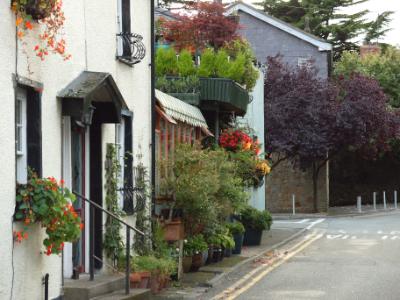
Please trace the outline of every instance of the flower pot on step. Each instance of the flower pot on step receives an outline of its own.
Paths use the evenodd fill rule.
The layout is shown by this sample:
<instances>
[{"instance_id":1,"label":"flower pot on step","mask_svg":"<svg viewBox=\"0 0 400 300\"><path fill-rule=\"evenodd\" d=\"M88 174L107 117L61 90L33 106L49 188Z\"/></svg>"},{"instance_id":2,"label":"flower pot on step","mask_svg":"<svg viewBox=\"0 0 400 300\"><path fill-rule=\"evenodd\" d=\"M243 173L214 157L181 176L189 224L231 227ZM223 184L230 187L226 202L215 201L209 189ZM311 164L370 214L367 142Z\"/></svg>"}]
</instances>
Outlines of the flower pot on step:
<instances>
[{"instance_id":1,"label":"flower pot on step","mask_svg":"<svg viewBox=\"0 0 400 300\"><path fill-rule=\"evenodd\" d=\"M156 294L159 293L160 289L160 276L159 272L156 272L151 274L150 285L150 289L152 294Z\"/></svg>"},{"instance_id":2,"label":"flower pot on step","mask_svg":"<svg viewBox=\"0 0 400 300\"><path fill-rule=\"evenodd\" d=\"M183 271L184 273L188 273L190 271L192 263L192 256L185 256L183 257L182 268L183 266Z\"/></svg>"},{"instance_id":3,"label":"flower pot on step","mask_svg":"<svg viewBox=\"0 0 400 300\"><path fill-rule=\"evenodd\" d=\"M133 288L139 288L140 286L141 281L141 277L140 272L135 272L130 274L130 287Z\"/></svg>"},{"instance_id":4,"label":"flower pot on step","mask_svg":"<svg viewBox=\"0 0 400 300\"><path fill-rule=\"evenodd\" d=\"M192 256L192 263L190 271L195 272L196 272L200 269L199 268L203 266L203 257L202 253L197 253Z\"/></svg>"},{"instance_id":5,"label":"flower pot on step","mask_svg":"<svg viewBox=\"0 0 400 300\"><path fill-rule=\"evenodd\" d=\"M207 252L207 256L206 265L209 264L213 262L213 252L214 254L213 246L209 246L209 248Z\"/></svg>"},{"instance_id":6,"label":"flower pot on step","mask_svg":"<svg viewBox=\"0 0 400 300\"><path fill-rule=\"evenodd\" d=\"M262 235L263 231L261 230L255 230L251 228L246 228L244 235L243 245L248 246L256 246L261 244Z\"/></svg>"},{"instance_id":7,"label":"flower pot on step","mask_svg":"<svg viewBox=\"0 0 400 300\"><path fill-rule=\"evenodd\" d=\"M202 256L203 264L204 266L207 262L209 254L207 253L210 251L206 250L202 252Z\"/></svg>"},{"instance_id":8,"label":"flower pot on step","mask_svg":"<svg viewBox=\"0 0 400 300\"><path fill-rule=\"evenodd\" d=\"M144 289L149 288L150 284L150 281L151 273L147 271L142 271L144 272L139 272L140 274L141 279L140 283L139 288L143 288Z\"/></svg>"},{"instance_id":9,"label":"flower pot on step","mask_svg":"<svg viewBox=\"0 0 400 300\"><path fill-rule=\"evenodd\" d=\"M232 254L232 248L227 248L226 250L225 248L224 256L226 257L230 257Z\"/></svg>"},{"instance_id":10,"label":"flower pot on step","mask_svg":"<svg viewBox=\"0 0 400 300\"><path fill-rule=\"evenodd\" d=\"M219 252L219 261L222 261L224 258L225 249L226 248L222 247Z\"/></svg>"},{"instance_id":11,"label":"flower pot on step","mask_svg":"<svg viewBox=\"0 0 400 300\"><path fill-rule=\"evenodd\" d=\"M244 234L239 234L237 233L233 235L233 236L235 243L235 247L232 251L232 254L241 254L243 242Z\"/></svg>"},{"instance_id":12,"label":"flower pot on step","mask_svg":"<svg viewBox=\"0 0 400 300\"><path fill-rule=\"evenodd\" d=\"M216 263L220 260L220 256L221 250L220 248L215 248L213 249L212 262Z\"/></svg>"}]
</instances>

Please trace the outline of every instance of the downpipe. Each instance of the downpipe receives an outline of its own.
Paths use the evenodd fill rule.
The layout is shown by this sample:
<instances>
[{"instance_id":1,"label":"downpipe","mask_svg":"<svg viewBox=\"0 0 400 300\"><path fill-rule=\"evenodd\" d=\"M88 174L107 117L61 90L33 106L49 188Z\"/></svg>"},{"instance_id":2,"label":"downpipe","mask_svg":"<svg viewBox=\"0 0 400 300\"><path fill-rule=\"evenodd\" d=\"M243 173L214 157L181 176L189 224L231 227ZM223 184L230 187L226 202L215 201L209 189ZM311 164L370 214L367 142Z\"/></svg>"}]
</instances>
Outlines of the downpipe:
<instances>
[{"instance_id":1,"label":"downpipe","mask_svg":"<svg viewBox=\"0 0 400 300\"><path fill-rule=\"evenodd\" d=\"M48 290L49 286L49 275L47 272L44 277L42 279L42 285L44 285L44 299L47 300L48 300L49 296Z\"/></svg>"}]
</instances>

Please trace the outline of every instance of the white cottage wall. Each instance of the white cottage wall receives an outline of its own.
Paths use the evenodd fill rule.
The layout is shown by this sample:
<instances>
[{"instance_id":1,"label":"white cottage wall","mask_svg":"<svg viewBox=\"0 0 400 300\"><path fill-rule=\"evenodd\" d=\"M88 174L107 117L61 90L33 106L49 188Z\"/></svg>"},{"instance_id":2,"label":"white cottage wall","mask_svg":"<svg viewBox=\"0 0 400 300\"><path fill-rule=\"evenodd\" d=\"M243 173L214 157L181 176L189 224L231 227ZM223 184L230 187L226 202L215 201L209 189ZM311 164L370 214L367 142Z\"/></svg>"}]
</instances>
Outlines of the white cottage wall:
<instances>
[{"instance_id":1,"label":"white cottage wall","mask_svg":"<svg viewBox=\"0 0 400 300\"><path fill-rule=\"evenodd\" d=\"M140 144L144 164L150 169L151 126L150 67L150 4L145 0L131 0L132 31L141 34L147 50L144 60L132 68L116 60L117 6L116 1L83 0L78 2L64 1L63 9L66 17L64 32L68 51L72 56L71 60L65 62L57 55L49 54L43 62L32 52L37 40L38 29L30 33L22 40L26 43L24 51L21 41L18 42L18 54L16 67L16 42L15 15L10 11L10 1L0 1L0 39L0 98L2 102L2 116L0 120L0 151L1 155L0 190L0 227L3 232L0 236L0 299L10 299L12 290L12 299L43 299L45 293L41 278L48 272L50 276L49 285L50 300L61 295L62 273L62 258L54 255L48 257L40 252L43 250L42 242L45 234L37 225L30 226L28 240L13 245L12 230L18 230L22 224L12 222L15 203L15 125L13 73L43 83L42 106L42 144L43 176L53 176L60 180L62 176L62 131L61 102L56 97L58 92L85 70L111 73L119 88L130 110L134 112L133 126L134 140L134 154L138 153ZM103 143L114 142L114 125L107 124L103 134L104 138Z\"/></svg>"}]
</instances>

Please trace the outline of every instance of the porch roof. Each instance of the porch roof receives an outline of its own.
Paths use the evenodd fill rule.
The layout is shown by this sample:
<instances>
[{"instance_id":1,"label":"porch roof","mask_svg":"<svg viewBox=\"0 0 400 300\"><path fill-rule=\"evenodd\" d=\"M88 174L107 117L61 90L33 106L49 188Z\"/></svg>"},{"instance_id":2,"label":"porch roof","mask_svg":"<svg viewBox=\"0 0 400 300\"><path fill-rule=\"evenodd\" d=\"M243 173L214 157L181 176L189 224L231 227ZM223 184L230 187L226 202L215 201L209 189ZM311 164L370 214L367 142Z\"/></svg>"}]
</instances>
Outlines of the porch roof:
<instances>
[{"instance_id":1,"label":"porch roof","mask_svg":"<svg viewBox=\"0 0 400 300\"><path fill-rule=\"evenodd\" d=\"M186 103L176 98L162 92L156 89L155 94L157 100L162 109L172 118L188 124L196 127L209 128L204 117L199 108Z\"/></svg>"},{"instance_id":2,"label":"porch roof","mask_svg":"<svg viewBox=\"0 0 400 300\"><path fill-rule=\"evenodd\" d=\"M121 93L112 77L109 73L84 71L57 94L62 99L63 103L62 104L63 115L69 115L79 118L86 114L92 108L94 108L94 119L102 123L119 123L121 118L121 111L127 107Z\"/></svg>"}]
</instances>

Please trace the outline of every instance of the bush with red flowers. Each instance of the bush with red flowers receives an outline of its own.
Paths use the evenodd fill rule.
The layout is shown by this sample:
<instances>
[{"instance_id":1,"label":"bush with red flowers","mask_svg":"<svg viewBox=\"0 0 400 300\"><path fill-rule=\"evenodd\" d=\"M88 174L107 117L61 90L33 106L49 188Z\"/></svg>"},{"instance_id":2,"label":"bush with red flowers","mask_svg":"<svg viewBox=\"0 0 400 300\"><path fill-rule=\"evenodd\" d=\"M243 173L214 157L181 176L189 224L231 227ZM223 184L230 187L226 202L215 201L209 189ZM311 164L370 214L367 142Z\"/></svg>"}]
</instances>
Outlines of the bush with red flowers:
<instances>
[{"instance_id":1,"label":"bush with red flowers","mask_svg":"<svg viewBox=\"0 0 400 300\"><path fill-rule=\"evenodd\" d=\"M35 174L31 174L27 184L22 184L17 186L15 219L19 221L23 221L26 226L36 222L41 223L42 227L46 228L47 237L43 241L47 255L61 253L64 246L64 242L73 242L79 239L83 225L80 218L72 205L75 200L75 196L66 188L64 188L64 182L61 180L58 184L55 178L51 177L47 178L38 178ZM14 239L18 242L28 238L25 230L14 232Z\"/></svg>"}]
</instances>

